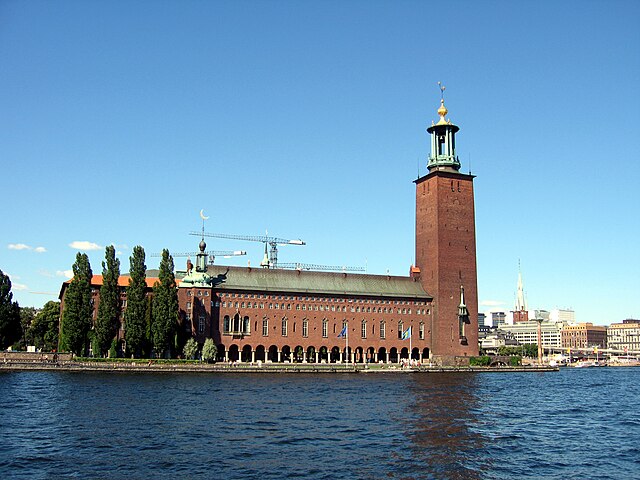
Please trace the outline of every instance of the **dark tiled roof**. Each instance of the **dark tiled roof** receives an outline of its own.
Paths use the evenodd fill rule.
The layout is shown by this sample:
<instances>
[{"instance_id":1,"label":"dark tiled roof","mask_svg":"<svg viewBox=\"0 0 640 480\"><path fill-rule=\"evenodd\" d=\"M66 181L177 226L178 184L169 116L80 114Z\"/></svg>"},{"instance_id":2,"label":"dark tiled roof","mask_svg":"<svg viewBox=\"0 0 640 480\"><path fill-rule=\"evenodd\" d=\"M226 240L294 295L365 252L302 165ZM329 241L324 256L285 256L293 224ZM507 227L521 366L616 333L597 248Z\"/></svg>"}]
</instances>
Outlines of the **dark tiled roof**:
<instances>
[{"instance_id":1,"label":"dark tiled roof","mask_svg":"<svg viewBox=\"0 0 640 480\"><path fill-rule=\"evenodd\" d=\"M344 273L333 273L325 272L254 268L213 265L208 267L208 274L214 278L214 289L225 290L233 290L292 293L340 295L354 295L374 297L386 297L432 299L430 295L425 292L420 282L410 277Z\"/></svg>"}]
</instances>

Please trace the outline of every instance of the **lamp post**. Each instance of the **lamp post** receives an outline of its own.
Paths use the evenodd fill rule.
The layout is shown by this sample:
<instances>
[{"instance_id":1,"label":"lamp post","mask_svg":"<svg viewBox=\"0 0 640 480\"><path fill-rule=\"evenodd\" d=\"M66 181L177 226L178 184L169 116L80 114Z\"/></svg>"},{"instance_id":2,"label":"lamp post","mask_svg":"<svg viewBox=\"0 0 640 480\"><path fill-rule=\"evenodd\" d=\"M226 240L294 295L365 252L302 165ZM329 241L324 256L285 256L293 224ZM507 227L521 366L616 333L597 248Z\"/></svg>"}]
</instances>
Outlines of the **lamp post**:
<instances>
[{"instance_id":1,"label":"lamp post","mask_svg":"<svg viewBox=\"0 0 640 480\"><path fill-rule=\"evenodd\" d=\"M537 326L537 332L538 352L538 365L542 365L542 343L541 324L543 320L541 317L535 319L538 325Z\"/></svg>"}]
</instances>

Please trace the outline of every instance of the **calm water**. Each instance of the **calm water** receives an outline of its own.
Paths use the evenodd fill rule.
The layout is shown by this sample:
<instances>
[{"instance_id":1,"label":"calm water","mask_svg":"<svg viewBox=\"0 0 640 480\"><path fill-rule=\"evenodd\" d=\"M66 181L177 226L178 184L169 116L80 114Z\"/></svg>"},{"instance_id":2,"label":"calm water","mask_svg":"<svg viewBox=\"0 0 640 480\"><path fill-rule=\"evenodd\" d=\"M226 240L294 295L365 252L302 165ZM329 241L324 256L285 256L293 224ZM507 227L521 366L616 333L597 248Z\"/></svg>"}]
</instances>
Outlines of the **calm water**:
<instances>
[{"instance_id":1,"label":"calm water","mask_svg":"<svg viewBox=\"0 0 640 480\"><path fill-rule=\"evenodd\" d=\"M557 373L434 374L412 375L250 375L233 377L228 375L51 373L41 372L0 373L0 478L226 478L472 478L600 478L623 479L640 478L640 368L567 369Z\"/></svg>"}]
</instances>

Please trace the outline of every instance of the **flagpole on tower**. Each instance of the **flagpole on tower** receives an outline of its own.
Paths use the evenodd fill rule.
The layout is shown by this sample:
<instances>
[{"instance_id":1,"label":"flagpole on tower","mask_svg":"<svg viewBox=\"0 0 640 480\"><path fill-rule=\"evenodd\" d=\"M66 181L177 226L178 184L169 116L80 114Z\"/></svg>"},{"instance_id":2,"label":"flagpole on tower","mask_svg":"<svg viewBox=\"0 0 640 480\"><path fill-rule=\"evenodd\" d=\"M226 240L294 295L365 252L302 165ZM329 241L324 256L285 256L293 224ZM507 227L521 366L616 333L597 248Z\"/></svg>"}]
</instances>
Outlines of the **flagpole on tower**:
<instances>
[{"instance_id":1,"label":"flagpole on tower","mask_svg":"<svg viewBox=\"0 0 640 480\"><path fill-rule=\"evenodd\" d=\"M409 330L410 328L409 338L410 342L409 355L409 366L411 369L412 351L412 325L410 324Z\"/></svg>"},{"instance_id":2,"label":"flagpole on tower","mask_svg":"<svg viewBox=\"0 0 640 480\"><path fill-rule=\"evenodd\" d=\"M350 359L348 347L348 330L349 332L348 324L348 320L346 325L345 342L345 351L346 359L346 363L348 366L350 362L349 361Z\"/></svg>"}]
</instances>

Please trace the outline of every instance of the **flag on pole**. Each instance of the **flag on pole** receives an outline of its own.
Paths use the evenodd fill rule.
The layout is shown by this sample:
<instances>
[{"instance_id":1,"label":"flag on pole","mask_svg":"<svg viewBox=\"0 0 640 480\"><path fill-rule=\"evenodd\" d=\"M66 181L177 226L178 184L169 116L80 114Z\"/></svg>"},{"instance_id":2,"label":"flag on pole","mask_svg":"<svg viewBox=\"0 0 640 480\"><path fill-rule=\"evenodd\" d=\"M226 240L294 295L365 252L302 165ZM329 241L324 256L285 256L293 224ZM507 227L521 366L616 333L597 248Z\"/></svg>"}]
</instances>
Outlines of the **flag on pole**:
<instances>
[{"instance_id":1,"label":"flag on pole","mask_svg":"<svg viewBox=\"0 0 640 480\"><path fill-rule=\"evenodd\" d=\"M406 340L411 338L411 326L407 328L407 330L402 333L402 340Z\"/></svg>"},{"instance_id":2,"label":"flag on pole","mask_svg":"<svg viewBox=\"0 0 640 480\"><path fill-rule=\"evenodd\" d=\"M340 333L337 337L338 338L342 338L346 337L347 331L347 326L345 325Z\"/></svg>"}]
</instances>

